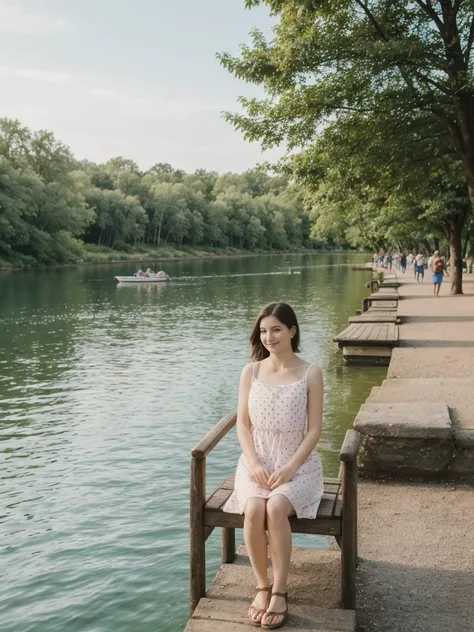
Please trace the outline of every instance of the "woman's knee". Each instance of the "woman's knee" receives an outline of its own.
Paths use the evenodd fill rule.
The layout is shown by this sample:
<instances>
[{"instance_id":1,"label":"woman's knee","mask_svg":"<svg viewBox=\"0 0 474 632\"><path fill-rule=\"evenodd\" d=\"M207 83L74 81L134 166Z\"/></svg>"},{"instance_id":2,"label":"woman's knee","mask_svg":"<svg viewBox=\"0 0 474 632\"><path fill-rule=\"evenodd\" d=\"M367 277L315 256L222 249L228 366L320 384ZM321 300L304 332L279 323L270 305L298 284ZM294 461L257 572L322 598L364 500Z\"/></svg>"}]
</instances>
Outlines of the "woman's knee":
<instances>
[{"instance_id":1,"label":"woman's knee","mask_svg":"<svg viewBox=\"0 0 474 632\"><path fill-rule=\"evenodd\" d=\"M288 519L288 518L294 511L292 506L290 502L286 497L281 495L277 495L269 499L267 503L266 510L269 521L275 524L280 523Z\"/></svg>"},{"instance_id":2,"label":"woman's knee","mask_svg":"<svg viewBox=\"0 0 474 632\"><path fill-rule=\"evenodd\" d=\"M244 512L244 517L246 525L255 526L263 526L265 522L266 510L266 501L262 499L255 498L251 498L246 501Z\"/></svg>"}]
</instances>

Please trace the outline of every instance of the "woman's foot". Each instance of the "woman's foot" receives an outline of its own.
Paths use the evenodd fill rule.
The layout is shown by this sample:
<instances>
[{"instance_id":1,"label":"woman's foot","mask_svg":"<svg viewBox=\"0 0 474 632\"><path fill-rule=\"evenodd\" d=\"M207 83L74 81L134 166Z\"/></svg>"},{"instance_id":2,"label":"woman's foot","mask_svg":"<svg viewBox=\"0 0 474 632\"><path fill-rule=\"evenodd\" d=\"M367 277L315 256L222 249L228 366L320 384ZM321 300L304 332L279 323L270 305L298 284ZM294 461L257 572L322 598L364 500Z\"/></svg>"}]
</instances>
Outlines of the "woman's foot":
<instances>
[{"instance_id":1,"label":"woman's foot","mask_svg":"<svg viewBox=\"0 0 474 632\"><path fill-rule=\"evenodd\" d=\"M281 627L286 620L288 612L287 593L273 592L269 605L261 621L261 627L264 629L275 629Z\"/></svg>"},{"instance_id":2,"label":"woman's foot","mask_svg":"<svg viewBox=\"0 0 474 632\"><path fill-rule=\"evenodd\" d=\"M248 611L248 617L252 625L256 626L260 626L262 618L268 608L270 600L271 594L271 586L268 587L258 588L254 599Z\"/></svg>"}]
</instances>

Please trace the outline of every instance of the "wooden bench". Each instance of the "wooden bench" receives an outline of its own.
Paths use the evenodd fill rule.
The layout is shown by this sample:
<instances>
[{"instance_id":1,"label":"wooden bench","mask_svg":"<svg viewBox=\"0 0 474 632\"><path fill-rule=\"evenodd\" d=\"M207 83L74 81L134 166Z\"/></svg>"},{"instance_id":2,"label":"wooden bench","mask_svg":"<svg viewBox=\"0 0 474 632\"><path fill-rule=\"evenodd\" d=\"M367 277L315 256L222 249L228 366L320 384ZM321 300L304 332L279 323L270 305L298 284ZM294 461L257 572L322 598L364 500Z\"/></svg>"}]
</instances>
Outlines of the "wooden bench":
<instances>
[{"instance_id":1,"label":"wooden bench","mask_svg":"<svg viewBox=\"0 0 474 632\"><path fill-rule=\"evenodd\" d=\"M206 592L205 567L205 543L214 528L219 527L222 531L222 563L232 563L235 558L235 529L243 527L244 515L223 512L222 507L233 491L233 477L228 477L206 500L206 457L217 444L230 430L236 424L236 414L224 417L192 450L191 469L190 524L190 604L192 613ZM357 555L357 457L360 440L359 432L348 430L339 456L341 461L340 478L324 478L324 493L316 519L298 519L294 516L290 520L292 531L298 533L330 535L335 537L341 549L341 604L344 609L354 609L356 596L355 576Z\"/></svg>"},{"instance_id":2,"label":"wooden bench","mask_svg":"<svg viewBox=\"0 0 474 632\"><path fill-rule=\"evenodd\" d=\"M373 309L371 308L362 314L350 317L349 322L350 324L359 323L394 323L396 324L400 322L398 315L396 310L380 309Z\"/></svg>"},{"instance_id":3,"label":"wooden bench","mask_svg":"<svg viewBox=\"0 0 474 632\"><path fill-rule=\"evenodd\" d=\"M376 322L363 322L350 325L333 340L338 343L340 348L347 345L388 346L397 346L399 337L398 334L398 327L395 323L385 322L378 323Z\"/></svg>"},{"instance_id":4,"label":"wooden bench","mask_svg":"<svg viewBox=\"0 0 474 632\"><path fill-rule=\"evenodd\" d=\"M394 295L394 296L398 297L398 289L394 288L395 287L390 287L382 285L383 286L380 286L378 291L379 293L390 294Z\"/></svg>"},{"instance_id":5,"label":"wooden bench","mask_svg":"<svg viewBox=\"0 0 474 632\"><path fill-rule=\"evenodd\" d=\"M377 279L372 279L372 280L366 283L365 286L368 290L369 288L372 293L377 291L380 286L380 281Z\"/></svg>"},{"instance_id":6,"label":"wooden bench","mask_svg":"<svg viewBox=\"0 0 474 632\"><path fill-rule=\"evenodd\" d=\"M398 292L393 293L391 292L377 292L372 294L368 297L364 298L362 304L362 312L366 312L374 303L379 303L386 302L395 303L395 307L398 303L399 297Z\"/></svg>"},{"instance_id":7,"label":"wooden bench","mask_svg":"<svg viewBox=\"0 0 474 632\"><path fill-rule=\"evenodd\" d=\"M399 337L399 329L397 324L392 322L359 322L351 324L342 332L333 339L343 351L344 360L349 363L368 363L385 364L389 363L392 353L392 348L398 345Z\"/></svg>"}]
</instances>

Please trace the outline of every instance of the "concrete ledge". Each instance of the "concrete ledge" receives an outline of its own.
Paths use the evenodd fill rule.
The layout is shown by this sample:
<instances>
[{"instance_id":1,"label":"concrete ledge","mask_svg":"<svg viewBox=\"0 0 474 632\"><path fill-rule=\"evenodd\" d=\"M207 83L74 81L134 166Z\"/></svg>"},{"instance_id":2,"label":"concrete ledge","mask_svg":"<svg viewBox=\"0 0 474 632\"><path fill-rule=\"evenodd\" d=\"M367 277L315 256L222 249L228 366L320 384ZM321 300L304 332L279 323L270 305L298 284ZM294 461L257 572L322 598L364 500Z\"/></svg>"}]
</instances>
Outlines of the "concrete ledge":
<instances>
[{"instance_id":1,"label":"concrete ledge","mask_svg":"<svg viewBox=\"0 0 474 632\"><path fill-rule=\"evenodd\" d=\"M438 478L449 474L452 461L452 445L450 440L441 440L437 438L426 438L382 437L367 435L362 435L358 463L359 474L366 477L376 477L381 474L392 476L399 478L418 478L429 479Z\"/></svg>"},{"instance_id":2,"label":"concrete ledge","mask_svg":"<svg viewBox=\"0 0 474 632\"><path fill-rule=\"evenodd\" d=\"M438 476L447 473L452 460L452 423L448 406L444 404L440 404L409 402L411 403L367 403L362 406L356 418L354 426L361 434L361 446L359 458L359 470L362 475L373 476L381 473L403 477L425 477Z\"/></svg>"},{"instance_id":3,"label":"concrete ledge","mask_svg":"<svg viewBox=\"0 0 474 632\"><path fill-rule=\"evenodd\" d=\"M430 438L449 439L452 434L452 424L448 406L444 404L416 403L399 403L387 404L367 403L362 406L356 418L354 426L361 434L368 434L372 436L406 438Z\"/></svg>"}]
</instances>

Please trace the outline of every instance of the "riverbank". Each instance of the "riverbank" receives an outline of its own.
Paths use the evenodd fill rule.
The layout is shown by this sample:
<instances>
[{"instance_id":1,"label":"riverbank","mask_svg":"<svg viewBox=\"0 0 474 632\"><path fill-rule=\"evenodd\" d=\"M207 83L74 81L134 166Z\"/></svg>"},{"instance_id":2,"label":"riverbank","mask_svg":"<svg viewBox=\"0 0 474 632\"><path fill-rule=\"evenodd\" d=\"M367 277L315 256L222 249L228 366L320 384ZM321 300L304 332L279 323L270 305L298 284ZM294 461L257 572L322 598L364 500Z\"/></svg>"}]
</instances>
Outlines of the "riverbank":
<instances>
[{"instance_id":1,"label":"riverbank","mask_svg":"<svg viewBox=\"0 0 474 632\"><path fill-rule=\"evenodd\" d=\"M240 250L232 247L220 248L184 246L180 248L173 246L166 246L156 249L150 248L136 247L126 251L119 251L108 247L89 244L84 247L82 255L76 259L62 263L56 263L46 264L42 263L30 264L23 264L16 261L7 261L0 258L0 271L24 269L42 267L61 267L82 264L119 263L123 261L154 262L165 260L182 260L209 259L264 256L275 255L306 254L347 252L355 254L359 251L300 248L302 249L284 251L274 250L269 251L263 250Z\"/></svg>"},{"instance_id":2,"label":"riverbank","mask_svg":"<svg viewBox=\"0 0 474 632\"><path fill-rule=\"evenodd\" d=\"M474 488L470 482L452 479L438 482L419 482L408 480L359 480L359 550L357 619L359 632L467 632L473 629L474 607L472 597L474 586ZM366 400L370 403L397 405L409 413L417 403L445 404L450 412L456 442L470 440L474 427L474 410L472 403L474 376L472 365L474 338L474 279L464 277L464 296L449 296L448 284L444 284L439 298L433 297L431 279L427 276L424 284L417 284L409 273L399 276L400 294L398 313L403 323L400 327L400 346L395 350L390 363L387 380Z\"/></svg>"}]
</instances>

